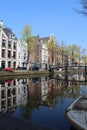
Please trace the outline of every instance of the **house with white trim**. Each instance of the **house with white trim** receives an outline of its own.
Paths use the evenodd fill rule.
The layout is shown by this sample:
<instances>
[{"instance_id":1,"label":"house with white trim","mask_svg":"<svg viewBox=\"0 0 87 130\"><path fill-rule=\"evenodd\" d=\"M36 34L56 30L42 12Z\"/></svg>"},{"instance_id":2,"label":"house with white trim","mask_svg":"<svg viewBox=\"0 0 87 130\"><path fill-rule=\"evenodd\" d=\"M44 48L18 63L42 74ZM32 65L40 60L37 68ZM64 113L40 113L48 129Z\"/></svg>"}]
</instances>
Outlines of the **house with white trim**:
<instances>
[{"instance_id":1,"label":"house with white trim","mask_svg":"<svg viewBox=\"0 0 87 130\"><path fill-rule=\"evenodd\" d=\"M14 33L13 33L11 29L7 28L6 29L3 25L3 23L1 20L0 25L0 68L10 67L15 68L17 67L17 60L18 62L17 55L17 50L18 50L17 46L18 42L17 38Z\"/></svg>"}]
</instances>

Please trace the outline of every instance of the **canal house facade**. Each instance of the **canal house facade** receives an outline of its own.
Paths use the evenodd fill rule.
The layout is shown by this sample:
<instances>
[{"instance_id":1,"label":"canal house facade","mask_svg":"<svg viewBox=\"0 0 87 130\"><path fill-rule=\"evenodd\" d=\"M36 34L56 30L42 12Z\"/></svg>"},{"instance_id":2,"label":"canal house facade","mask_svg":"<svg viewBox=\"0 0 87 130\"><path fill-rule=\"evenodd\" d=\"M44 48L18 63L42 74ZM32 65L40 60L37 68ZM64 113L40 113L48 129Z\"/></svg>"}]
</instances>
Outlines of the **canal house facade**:
<instances>
[{"instance_id":1,"label":"canal house facade","mask_svg":"<svg viewBox=\"0 0 87 130\"><path fill-rule=\"evenodd\" d=\"M16 66L22 68L26 69L27 67L27 46L26 42L18 41L18 49L17 54L18 64L17 65L19 66Z\"/></svg>"},{"instance_id":2,"label":"canal house facade","mask_svg":"<svg viewBox=\"0 0 87 130\"><path fill-rule=\"evenodd\" d=\"M2 68L11 67L15 69L19 66L19 67L23 67L27 68L27 43L23 42L18 40L16 36L12 31L11 29L7 28L6 29L3 25L3 23L1 20L0 25L0 68ZM56 43L53 35L51 35L48 37L41 37L41 39L39 35L34 37L34 50L30 53L29 58L29 67L34 66L32 65L36 65L41 69L49 69L49 65L51 65L56 66L65 64L65 59L63 59L60 49ZM53 51L49 51L47 46L47 42L49 42L52 38L53 40L55 45L55 49L54 47ZM53 61L52 62L52 57L54 57Z\"/></svg>"},{"instance_id":3,"label":"canal house facade","mask_svg":"<svg viewBox=\"0 0 87 130\"><path fill-rule=\"evenodd\" d=\"M34 51L32 51L31 55L30 53L29 61L30 65L28 66L32 66L35 65L39 66L40 69L47 69L48 67L48 50L46 44L46 40L49 39L45 37L43 38L39 38L41 37L37 36L35 37L34 38Z\"/></svg>"},{"instance_id":4,"label":"canal house facade","mask_svg":"<svg viewBox=\"0 0 87 130\"><path fill-rule=\"evenodd\" d=\"M2 25L0 28L0 67L2 68L9 67L16 68L17 64L17 52L16 54L17 51L17 47L18 41L15 35L12 31L12 30L8 28L4 28Z\"/></svg>"}]
</instances>

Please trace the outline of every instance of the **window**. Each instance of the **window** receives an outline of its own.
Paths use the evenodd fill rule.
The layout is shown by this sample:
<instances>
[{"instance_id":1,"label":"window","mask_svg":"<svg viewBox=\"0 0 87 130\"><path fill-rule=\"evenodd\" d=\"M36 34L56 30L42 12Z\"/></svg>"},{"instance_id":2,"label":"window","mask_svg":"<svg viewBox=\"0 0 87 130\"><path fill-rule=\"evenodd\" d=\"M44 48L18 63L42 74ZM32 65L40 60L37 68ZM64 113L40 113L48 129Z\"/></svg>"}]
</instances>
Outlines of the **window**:
<instances>
[{"instance_id":1,"label":"window","mask_svg":"<svg viewBox=\"0 0 87 130\"><path fill-rule=\"evenodd\" d=\"M6 41L5 39L2 39L2 47L5 47Z\"/></svg>"},{"instance_id":2,"label":"window","mask_svg":"<svg viewBox=\"0 0 87 130\"><path fill-rule=\"evenodd\" d=\"M11 67L11 61L8 61L8 67Z\"/></svg>"},{"instance_id":3,"label":"window","mask_svg":"<svg viewBox=\"0 0 87 130\"><path fill-rule=\"evenodd\" d=\"M13 52L13 58L16 58L16 52Z\"/></svg>"},{"instance_id":4,"label":"window","mask_svg":"<svg viewBox=\"0 0 87 130\"><path fill-rule=\"evenodd\" d=\"M16 43L13 44L13 49L16 49Z\"/></svg>"},{"instance_id":5,"label":"window","mask_svg":"<svg viewBox=\"0 0 87 130\"><path fill-rule=\"evenodd\" d=\"M37 51L37 56L39 56L39 51Z\"/></svg>"},{"instance_id":6,"label":"window","mask_svg":"<svg viewBox=\"0 0 87 130\"><path fill-rule=\"evenodd\" d=\"M4 98L5 98L5 91L3 89L1 92L1 97Z\"/></svg>"},{"instance_id":7,"label":"window","mask_svg":"<svg viewBox=\"0 0 87 130\"><path fill-rule=\"evenodd\" d=\"M11 58L11 51L8 51L8 58Z\"/></svg>"},{"instance_id":8,"label":"window","mask_svg":"<svg viewBox=\"0 0 87 130\"><path fill-rule=\"evenodd\" d=\"M19 57L20 60L20 52L18 57Z\"/></svg>"},{"instance_id":9,"label":"window","mask_svg":"<svg viewBox=\"0 0 87 130\"><path fill-rule=\"evenodd\" d=\"M26 58L26 53L24 53L24 61Z\"/></svg>"},{"instance_id":10,"label":"window","mask_svg":"<svg viewBox=\"0 0 87 130\"><path fill-rule=\"evenodd\" d=\"M6 50L2 49L2 57L5 58L5 51Z\"/></svg>"},{"instance_id":11,"label":"window","mask_svg":"<svg viewBox=\"0 0 87 130\"><path fill-rule=\"evenodd\" d=\"M13 85L16 85L16 82L17 81L13 80Z\"/></svg>"},{"instance_id":12,"label":"window","mask_svg":"<svg viewBox=\"0 0 87 130\"><path fill-rule=\"evenodd\" d=\"M11 41L9 41L8 44L8 48L11 48Z\"/></svg>"},{"instance_id":13,"label":"window","mask_svg":"<svg viewBox=\"0 0 87 130\"><path fill-rule=\"evenodd\" d=\"M37 51L39 49L39 45L37 45Z\"/></svg>"},{"instance_id":14,"label":"window","mask_svg":"<svg viewBox=\"0 0 87 130\"><path fill-rule=\"evenodd\" d=\"M5 61L1 61L1 67L4 68L5 68Z\"/></svg>"},{"instance_id":15,"label":"window","mask_svg":"<svg viewBox=\"0 0 87 130\"><path fill-rule=\"evenodd\" d=\"M16 68L16 62L13 62L13 68Z\"/></svg>"},{"instance_id":16,"label":"window","mask_svg":"<svg viewBox=\"0 0 87 130\"><path fill-rule=\"evenodd\" d=\"M37 62L39 62L39 58L37 56Z\"/></svg>"}]
</instances>

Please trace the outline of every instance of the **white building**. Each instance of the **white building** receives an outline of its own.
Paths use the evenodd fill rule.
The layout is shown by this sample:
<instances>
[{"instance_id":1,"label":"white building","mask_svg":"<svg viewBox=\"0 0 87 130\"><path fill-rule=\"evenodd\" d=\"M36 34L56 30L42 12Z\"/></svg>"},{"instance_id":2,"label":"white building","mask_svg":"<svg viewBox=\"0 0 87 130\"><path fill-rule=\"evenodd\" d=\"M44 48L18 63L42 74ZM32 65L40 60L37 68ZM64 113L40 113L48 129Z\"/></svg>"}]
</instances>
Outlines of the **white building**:
<instances>
[{"instance_id":1,"label":"white building","mask_svg":"<svg viewBox=\"0 0 87 130\"><path fill-rule=\"evenodd\" d=\"M22 105L27 103L27 95L28 97L27 88L27 79L19 79L18 83L16 87L18 88L18 89L17 93L18 91L17 96L17 103L18 107L20 105Z\"/></svg>"},{"instance_id":2,"label":"white building","mask_svg":"<svg viewBox=\"0 0 87 130\"><path fill-rule=\"evenodd\" d=\"M22 43L20 40L18 43L18 55L17 53L18 59L18 66L21 67L27 67L27 44L26 43Z\"/></svg>"},{"instance_id":3,"label":"white building","mask_svg":"<svg viewBox=\"0 0 87 130\"><path fill-rule=\"evenodd\" d=\"M45 39L46 41L46 38L41 38L41 42L42 46L41 51L42 52L41 55L41 68L43 69L47 69L48 67L48 51L45 41L46 43Z\"/></svg>"},{"instance_id":4,"label":"white building","mask_svg":"<svg viewBox=\"0 0 87 130\"><path fill-rule=\"evenodd\" d=\"M17 47L18 41L15 35L12 31L12 30L8 28L4 28L3 26L3 22L1 20L0 25L0 67L2 68L9 67L16 68L17 64Z\"/></svg>"},{"instance_id":5,"label":"white building","mask_svg":"<svg viewBox=\"0 0 87 130\"><path fill-rule=\"evenodd\" d=\"M41 80L41 92L42 102L47 100L48 92L48 78L47 77L43 77L42 75Z\"/></svg>"}]
</instances>

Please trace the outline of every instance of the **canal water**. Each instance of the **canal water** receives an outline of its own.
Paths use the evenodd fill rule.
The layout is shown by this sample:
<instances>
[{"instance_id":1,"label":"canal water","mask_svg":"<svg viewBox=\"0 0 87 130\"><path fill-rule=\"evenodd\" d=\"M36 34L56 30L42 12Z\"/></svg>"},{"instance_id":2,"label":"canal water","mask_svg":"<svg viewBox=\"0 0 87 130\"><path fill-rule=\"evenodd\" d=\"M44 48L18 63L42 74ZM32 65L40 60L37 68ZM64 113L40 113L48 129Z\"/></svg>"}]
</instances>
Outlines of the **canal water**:
<instances>
[{"instance_id":1,"label":"canal water","mask_svg":"<svg viewBox=\"0 0 87 130\"><path fill-rule=\"evenodd\" d=\"M55 76L44 76L28 78L22 77L23 78L6 79L0 80L0 111L3 111L4 113L8 113L16 117L25 119L25 120L33 122L44 125L61 130L75 130L69 123L66 119L65 116L65 110L68 106L70 104L79 96L87 93L87 87L84 75L82 74L80 75L66 76L58 75L54 77Z\"/></svg>"}]
</instances>

